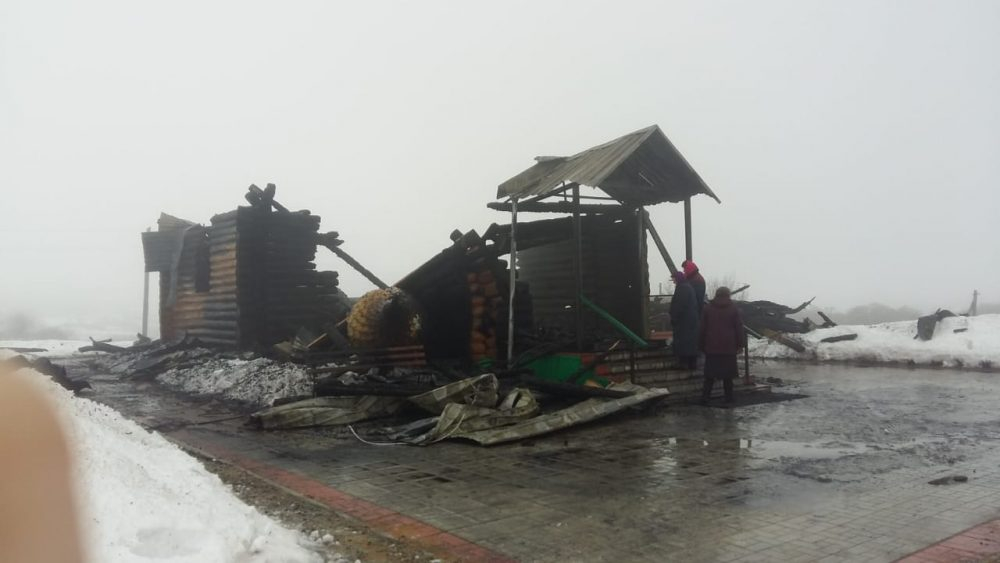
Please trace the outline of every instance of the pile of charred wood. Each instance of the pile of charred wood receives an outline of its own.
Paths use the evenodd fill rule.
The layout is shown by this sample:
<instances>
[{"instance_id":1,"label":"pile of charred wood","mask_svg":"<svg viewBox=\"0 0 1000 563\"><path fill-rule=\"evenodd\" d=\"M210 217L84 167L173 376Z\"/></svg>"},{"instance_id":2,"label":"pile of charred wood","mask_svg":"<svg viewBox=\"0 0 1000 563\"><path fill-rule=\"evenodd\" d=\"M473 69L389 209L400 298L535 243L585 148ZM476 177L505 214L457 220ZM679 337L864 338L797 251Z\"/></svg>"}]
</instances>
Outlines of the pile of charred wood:
<instances>
[{"instance_id":1,"label":"pile of charred wood","mask_svg":"<svg viewBox=\"0 0 1000 563\"><path fill-rule=\"evenodd\" d=\"M807 318L800 320L792 316L800 313L813 302L813 298L793 308L769 301L738 301L734 302L739 309L746 327L758 333L769 331L784 333L805 333L825 325L818 325ZM830 326L836 326L821 313L820 314Z\"/></svg>"}]
</instances>

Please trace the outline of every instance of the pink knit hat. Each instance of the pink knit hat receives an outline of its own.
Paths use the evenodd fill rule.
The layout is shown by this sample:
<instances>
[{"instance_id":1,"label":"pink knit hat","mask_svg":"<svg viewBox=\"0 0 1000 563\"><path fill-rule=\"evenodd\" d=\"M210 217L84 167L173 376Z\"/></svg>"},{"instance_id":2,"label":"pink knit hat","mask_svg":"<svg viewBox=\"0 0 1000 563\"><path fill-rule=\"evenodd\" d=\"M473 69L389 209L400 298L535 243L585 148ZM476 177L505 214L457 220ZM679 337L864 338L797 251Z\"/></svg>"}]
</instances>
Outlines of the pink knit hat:
<instances>
[{"instance_id":1,"label":"pink knit hat","mask_svg":"<svg viewBox=\"0 0 1000 563\"><path fill-rule=\"evenodd\" d=\"M693 261L687 260L682 263L682 267L685 275L689 277L693 275L694 273L698 272L698 267Z\"/></svg>"}]
</instances>

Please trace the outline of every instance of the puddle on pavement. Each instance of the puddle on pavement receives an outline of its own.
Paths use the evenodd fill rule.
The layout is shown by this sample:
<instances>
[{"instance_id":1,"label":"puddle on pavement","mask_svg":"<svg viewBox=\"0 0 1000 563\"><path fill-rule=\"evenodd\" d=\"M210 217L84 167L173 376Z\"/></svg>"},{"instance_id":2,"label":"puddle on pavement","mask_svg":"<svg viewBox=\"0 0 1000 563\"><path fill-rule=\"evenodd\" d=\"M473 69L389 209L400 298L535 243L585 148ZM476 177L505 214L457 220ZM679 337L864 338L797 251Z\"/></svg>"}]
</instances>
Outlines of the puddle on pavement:
<instances>
[{"instance_id":1,"label":"puddle on pavement","mask_svg":"<svg viewBox=\"0 0 1000 563\"><path fill-rule=\"evenodd\" d=\"M743 451L753 457L764 460L777 460L783 458L825 459L865 453L870 448L863 444L855 444L839 442L807 442L743 439L697 439L677 437L671 437L662 441L663 445L686 449L699 448L706 451L729 452Z\"/></svg>"}]
</instances>

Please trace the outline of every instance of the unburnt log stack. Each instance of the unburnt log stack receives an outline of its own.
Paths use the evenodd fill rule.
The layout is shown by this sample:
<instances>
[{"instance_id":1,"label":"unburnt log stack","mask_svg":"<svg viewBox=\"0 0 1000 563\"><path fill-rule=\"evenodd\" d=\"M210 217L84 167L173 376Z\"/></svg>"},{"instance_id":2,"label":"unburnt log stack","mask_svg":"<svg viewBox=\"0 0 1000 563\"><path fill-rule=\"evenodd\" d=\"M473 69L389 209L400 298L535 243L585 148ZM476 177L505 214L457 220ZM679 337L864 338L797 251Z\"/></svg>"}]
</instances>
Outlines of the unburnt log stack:
<instances>
[{"instance_id":1,"label":"unburnt log stack","mask_svg":"<svg viewBox=\"0 0 1000 563\"><path fill-rule=\"evenodd\" d=\"M477 362L487 358L494 359L498 357L498 332L501 332L506 309L505 304L505 299L501 296L494 272L484 264L475 271L467 273L467 278L469 290L471 317L470 346L470 356L473 362Z\"/></svg>"},{"instance_id":2,"label":"unburnt log stack","mask_svg":"<svg viewBox=\"0 0 1000 563\"><path fill-rule=\"evenodd\" d=\"M496 249L489 245L474 230L464 234L456 233L453 237L453 244L395 284L419 303L424 321L423 338L428 358L433 359L458 359L474 361L498 358L498 354L505 344L508 293L504 264L498 260Z\"/></svg>"}]
</instances>

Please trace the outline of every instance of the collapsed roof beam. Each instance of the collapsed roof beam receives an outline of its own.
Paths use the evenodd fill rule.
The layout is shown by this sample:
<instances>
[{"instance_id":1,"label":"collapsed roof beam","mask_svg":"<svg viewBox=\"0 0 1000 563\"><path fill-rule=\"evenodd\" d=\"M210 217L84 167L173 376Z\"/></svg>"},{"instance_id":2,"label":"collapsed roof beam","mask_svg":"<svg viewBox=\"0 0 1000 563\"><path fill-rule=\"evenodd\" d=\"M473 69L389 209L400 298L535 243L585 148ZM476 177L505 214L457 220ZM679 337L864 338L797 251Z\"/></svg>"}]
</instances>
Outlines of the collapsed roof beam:
<instances>
[{"instance_id":1,"label":"collapsed roof beam","mask_svg":"<svg viewBox=\"0 0 1000 563\"><path fill-rule=\"evenodd\" d=\"M263 190L254 184L251 184L245 197L248 202L254 207L260 207L269 210L273 207L276 210L283 213L288 213L288 209L273 199L276 191L276 185L269 182Z\"/></svg>"},{"instance_id":2,"label":"collapsed roof beam","mask_svg":"<svg viewBox=\"0 0 1000 563\"><path fill-rule=\"evenodd\" d=\"M517 203L517 208L519 212L573 213L577 212L585 214L623 214L632 212L634 208L618 205L586 204L578 204L571 201L547 202L538 202L530 203L526 201ZM513 206L508 202L493 202L486 204L489 209L511 212Z\"/></svg>"},{"instance_id":3,"label":"collapsed roof beam","mask_svg":"<svg viewBox=\"0 0 1000 563\"><path fill-rule=\"evenodd\" d=\"M553 196L562 194L565 196L566 192L572 190L579 188L579 183L575 182L568 183L565 183L559 187L546 193L529 198L521 202L521 205L536 203Z\"/></svg>"},{"instance_id":4,"label":"collapsed roof beam","mask_svg":"<svg viewBox=\"0 0 1000 563\"><path fill-rule=\"evenodd\" d=\"M326 247L379 288L384 289L388 288L389 286L347 253L339 247L343 242L335 231L328 233L317 235L317 244Z\"/></svg>"}]
</instances>

